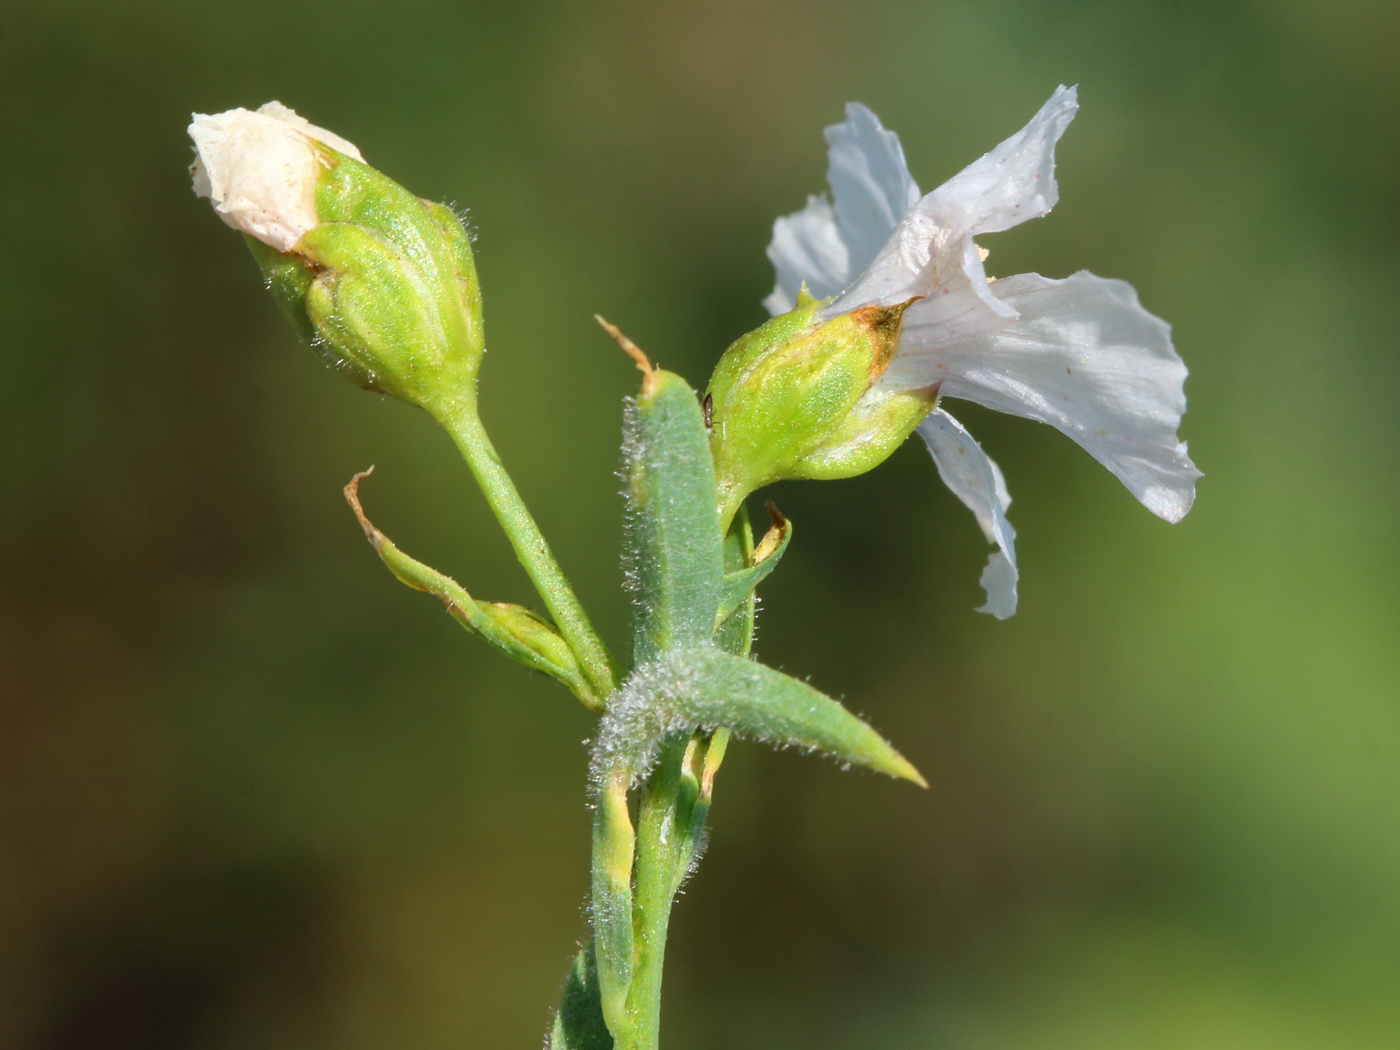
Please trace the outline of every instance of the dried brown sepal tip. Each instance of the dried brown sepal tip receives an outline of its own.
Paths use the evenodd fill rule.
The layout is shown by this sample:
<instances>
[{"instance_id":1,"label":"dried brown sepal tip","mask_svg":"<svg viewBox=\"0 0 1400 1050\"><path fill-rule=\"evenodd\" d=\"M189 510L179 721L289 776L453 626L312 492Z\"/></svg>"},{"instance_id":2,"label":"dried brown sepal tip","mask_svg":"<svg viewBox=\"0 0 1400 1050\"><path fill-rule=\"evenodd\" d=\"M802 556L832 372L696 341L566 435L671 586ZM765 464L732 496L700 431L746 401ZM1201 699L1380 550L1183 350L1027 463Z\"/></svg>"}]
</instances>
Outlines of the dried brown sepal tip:
<instances>
[{"instance_id":1,"label":"dried brown sepal tip","mask_svg":"<svg viewBox=\"0 0 1400 1050\"><path fill-rule=\"evenodd\" d=\"M355 474L343 488L343 495L356 517L365 535L376 551L380 550L385 537L369 520L363 511L358 492L360 482L372 474L375 468L373 465L365 470Z\"/></svg>"},{"instance_id":2,"label":"dried brown sepal tip","mask_svg":"<svg viewBox=\"0 0 1400 1050\"><path fill-rule=\"evenodd\" d=\"M654 375L655 369L646 353L618 328L600 315L595 314L594 319L631 359L639 370L644 374L643 393L651 393L654 387Z\"/></svg>"},{"instance_id":3,"label":"dried brown sepal tip","mask_svg":"<svg viewBox=\"0 0 1400 1050\"><path fill-rule=\"evenodd\" d=\"M771 524L760 543L754 550L752 557L752 564L757 565L763 562L779 548L788 529L788 520L779 510L772 500L766 502L766 507L770 515Z\"/></svg>"}]
</instances>

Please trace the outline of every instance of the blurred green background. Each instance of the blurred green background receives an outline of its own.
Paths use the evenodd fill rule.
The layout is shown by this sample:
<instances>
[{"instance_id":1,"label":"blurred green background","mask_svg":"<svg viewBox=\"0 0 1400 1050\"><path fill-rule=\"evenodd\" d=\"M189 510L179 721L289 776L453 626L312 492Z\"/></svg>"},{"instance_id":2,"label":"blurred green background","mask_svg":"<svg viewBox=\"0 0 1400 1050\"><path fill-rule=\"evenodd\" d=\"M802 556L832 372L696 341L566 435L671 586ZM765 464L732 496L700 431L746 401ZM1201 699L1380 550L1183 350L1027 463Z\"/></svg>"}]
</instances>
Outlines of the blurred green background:
<instances>
[{"instance_id":1,"label":"blurred green background","mask_svg":"<svg viewBox=\"0 0 1400 1050\"><path fill-rule=\"evenodd\" d=\"M1004 624L973 613L986 544L915 442L866 478L772 491L798 528L793 549L767 588L758 651L865 712L930 777L931 792L749 744L733 748L719 785L711 853L677 908L665 1017L668 1050L839 1048L986 1050L1345 1050L1400 1046L1400 602L1397 337L1400 8L1388 1L872 0L868 2L338 3L22 0L0 14L0 141L4 142L0 530L0 1046L40 1050L535 1047L583 924L588 838L582 781L591 719L559 689L500 660L382 570L340 499L339 485L372 462L368 510L397 541L489 599L529 601L527 586L447 444L420 413L352 389L293 342L240 242L188 190L187 116L278 99L359 144L369 160L418 192L471 209L488 309L485 415L505 458L610 639L626 637L617 561L619 404L636 375L589 318L601 311L668 366L702 384L723 345L762 320L769 224L824 185L823 127L859 98L901 134L916 177L928 189L1021 126L1059 82L1080 84L1083 110L1060 148L1061 205L1050 217L988 240L992 273L1093 271L1134 281L1148 307L1170 320L1192 372L1184 434L1205 474L1196 511L1178 528L1154 520L1084 453L1046 427L957 406L1010 479L1023 573L1021 613Z\"/></svg>"}]
</instances>

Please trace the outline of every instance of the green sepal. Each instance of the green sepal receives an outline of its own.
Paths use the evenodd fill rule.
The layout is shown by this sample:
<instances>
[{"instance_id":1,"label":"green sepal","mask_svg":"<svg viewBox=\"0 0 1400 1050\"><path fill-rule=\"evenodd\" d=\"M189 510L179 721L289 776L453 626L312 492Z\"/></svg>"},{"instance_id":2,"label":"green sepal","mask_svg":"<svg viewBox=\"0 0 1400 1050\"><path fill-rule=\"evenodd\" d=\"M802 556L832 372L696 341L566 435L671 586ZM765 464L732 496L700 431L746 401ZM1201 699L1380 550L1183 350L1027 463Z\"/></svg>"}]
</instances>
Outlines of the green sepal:
<instances>
[{"instance_id":1,"label":"green sepal","mask_svg":"<svg viewBox=\"0 0 1400 1050\"><path fill-rule=\"evenodd\" d=\"M484 340L481 299L470 238L458 215L446 206L420 198L375 169L350 157L330 151L335 161L317 182L315 200L318 219L323 223L346 223L375 234L410 262L415 276L440 310L444 329L453 342L453 348L473 372L480 357ZM302 252L305 241L295 247Z\"/></svg>"},{"instance_id":2,"label":"green sepal","mask_svg":"<svg viewBox=\"0 0 1400 1050\"><path fill-rule=\"evenodd\" d=\"M451 313L440 308L437 290L409 265L402 253L375 231L347 223L323 223L304 235L298 247L322 269L306 294L306 313L318 336L313 347L334 366L362 378L361 385L426 407L471 395L475 368L462 366L473 359L452 352L461 336L452 332Z\"/></svg>"},{"instance_id":3,"label":"green sepal","mask_svg":"<svg viewBox=\"0 0 1400 1050\"><path fill-rule=\"evenodd\" d=\"M601 1006L595 952L591 942L578 952L561 996L561 1005L555 1017L546 1050L614 1050L614 1040L605 1023Z\"/></svg>"},{"instance_id":4,"label":"green sepal","mask_svg":"<svg viewBox=\"0 0 1400 1050\"><path fill-rule=\"evenodd\" d=\"M464 327L467 342L474 352L472 364L477 365L484 350L484 329L482 300L470 235L461 216L448 206L425 199L419 201L437 227L439 237L433 244L438 272L451 284L455 284L460 320Z\"/></svg>"},{"instance_id":5,"label":"green sepal","mask_svg":"<svg viewBox=\"0 0 1400 1050\"><path fill-rule=\"evenodd\" d=\"M249 246L278 301L300 335L333 368L361 386L434 410L474 401L476 372L484 349L480 295L469 237L460 219L447 207L420 199L373 168L318 143L324 165L314 191L317 222L287 253L279 252L249 237Z\"/></svg>"},{"instance_id":6,"label":"green sepal","mask_svg":"<svg viewBox=\"0 0 1400 1050\"><path fill-rule=\"evenodd\" d=\"M654 661L636 669L611 700L593 753L593 775L596 784L625 775L635 780L650 768L664 742L676 734L722 728L779 746L794 746L829 754L835 758L927 786L919 772L863 720L811 686L761 663L708 646L668 651Z\"/></svg>"},{"instance_id":7,"label":"green sepal","mask_svg":"<svg viewBox=\"0 0 1400 1050\"><path fill-rule=\"evenodd\" d=\"M783 478L832 478L853 476L877 465L903 441L927 412L937 391L883 391L876 385L897 350L904 311L915 299L892 305L873 305L827 318L822 317L824 304L803 294L794 310L773 318L735 341L721 357L706 391L711 403L712 440L723 514L731 514L751 491Z\"/></svg>"},{"instance_id":8,"label":"green sepal","mask_svg":"<svg viewBox=\"0 0 1400 1050\"><path fill-rule=\"evenodd\" d=\"M769 508L773 523L764 539L746 560L750 562L746 567L726 572L723 580L720 606L717 618L717 633L725 630L726 621L736 614L747 613L748 626L751 637L756 587L774 570L786 550L792 535L791 523L770 503ZM717 642L724 651L735 651L717 637Z\"/></svg>"},{"instance_id":9,"label":"green sepal","mask_svg":"<svg viewBox=\"0 0 1400 1050\"><path fill-rule=\"evenodd\" d=\"M318 272L315 266L302 256L281 252L252 236L244 235L245 242L264 276L266 285L280 309L292 325L300 339L310 345L316 346L317 333L305 310L306 298ZM361 373L346 368L333 361L327 362L362 386L366 385Z\"/></svg>"},{"instance_id":10,"label":"green sepal","mask_svg":"<svg viewBox=\"0 0 1400 1050\"><path fill-rule=\"evenodd\" d=\"M358 496L358 484L369 472L355 475L345 489L345 495L367 538L391 573L408 587L434 595L441 601L450 615L470 632L476 634L517 662L560 681L591 710L602 710L603 704L580 671L571 650L552 625L531 611L516 605L478 601L452 579L403 553L364 514Z\"/></svg>"},{"instance_id":11,"label":"green sepal","mask_svg":"<svg viewBox=\"0 0 1400 1050\"><path fill-rule=\"evenodd\" d=\"M936 387L904 391L872 389L863 396L822 444L792 466L789 476L796 479L819 480L836 480L857 476L876 467L891 455L927 416L937 403L938 392Z\"/></svg>"},{"instance_id":12,"label":"green sepal","mask_svg":"<svg viewBox=\"0 0 1400 1050\"><path fill-rule=\"evenodd\" d=\"M848 315L821 322L815 303L774 318L737 340L723 354L707 387L712 406L712 442L723 505L730 510L750 492L790 474L793 465L819 446L870 385L877 352L866 332Z\"/></svg>"},{"instance_id":13,"label":"green sepal","mask_svg":"<svg viewBox=\"0 0 1400 1050\"><path fill-rule=\"evenodd\" d=\"M722 589L723 552L714 468L703 413L694 390L678 375L658 370L647 371L641 391L629 406L626 451L629 582L635 592L634 658L637 665L651 660L667 649L708 643L714 633Z\"/></svg>"}]
</instances>

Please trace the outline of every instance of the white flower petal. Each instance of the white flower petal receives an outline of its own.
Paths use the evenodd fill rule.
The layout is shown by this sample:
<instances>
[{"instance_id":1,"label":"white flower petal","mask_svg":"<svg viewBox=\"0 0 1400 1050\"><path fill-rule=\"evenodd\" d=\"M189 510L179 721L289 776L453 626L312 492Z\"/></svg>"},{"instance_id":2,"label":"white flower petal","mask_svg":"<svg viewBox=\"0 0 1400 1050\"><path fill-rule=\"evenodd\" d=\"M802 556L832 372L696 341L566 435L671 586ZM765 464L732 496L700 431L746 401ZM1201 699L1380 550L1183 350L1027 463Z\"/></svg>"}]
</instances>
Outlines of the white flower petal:
<instances>
[{"instance_id":1,"label":"white flower petal","mask_svg":"<svg viewBox=\"0 0 1400 1050\"><path fill-rule=\"evenodd\" d=\"M824 197L812 196L804 210L776 221L767 253L777 275L775 290L763 303L774 316L792 309L804 282L810 294L819 299L834 296L848 286L876 253L920 194L909 173L897 136L884 128L872 111L856 102L847 104L847 120L824 129L828 145L828 178L835 204Z\"/></svg>"},{"instance_id":2,"label":"white flower petal","mask_svg":"<svg viewBox=\"0 0 1400 1050\"><path fill-rule=\"evenodd\" d=\"M979 256L969 242L975 234L999 232L1049 211L1059 198L1054 176L1054 147L1077 111L1077 89L1060 87L1024 128L916 203L857 280L825 313L832 316L870 304L893 305L918 295L934 299L951 291L964 299L965 310L980 307L988 312L987 325L1003 312L985 290L986 276Z\"/></svg>"},{"instance_id":3,"label":"white flower petal","mask_svg":"<svg viewBox=\"0 0 1400 1050\"><path fill-rule=\"evenodd\" d=\"M805 283L810 294L817 298L825 298L835 294L849 282L851 267L848 248L841 239L832 205L825 197L813 196L803 210L775 221L767 253L776 273L775 289L762 303L774 317L795 308L798 293Z\"/></svg>"},{"instance_id":4,"label":"white flower petal","mask_svg":"<svg viewBox=\"0 0 1400 1050\"><path fill-rule=\"evenodd\" d=\"M985 276L977 247L971 238L964 238L962 254L945 258L931 292L911 305L903 314L903 331L914 335L901 341L901 351L916 346L941 346L994 332L1001 329L1016 316L1015 310L994 295Z\"/></svg>"},{"instance_id":5,"label":"white flower petal","mask_svg":"<svg viewBox=\"0 0 1400 1050\"><path fill-rule=\"evenodd\" d=\"M1030 274L1001 279L990 287L1021 316L995 334L927 352L897 355L897 365L907 374L917 364L922 386L937 380L944 396L967 399L997 410L1051 424L1076 441L1120 479L1148 510L1171 522L1180 520L1193 504L1195 479L1200 477L1177 434L1185 404L1183 386L1187 370L1171 344L1169 325L1142 308L1131 285L1081 272L1061 281Z\"/></svg>"},{"instance_id":6,"label":"white flower petal","mask_svg":"<svg viewBox=\"0 0 1400 1050\"><path fill-rule=\"evenodd\" d=\"M209 199L223 222L286 253L317 223L314 201L315 184L322 168L322 157L312 142L319 142L359 160L363 159L354 145L327 130L318 128L278 102L267 103L256 112L237 109L215 115L195 114L188 129L198 154L191 171L195 194Z\"/></svg>"},{"instance_id":7,"label":"white flower petal","mask_svg":"<svg viewBox=\"0 0 1400 1050\"><path fill-rule=\"evenodd\" d=\"M1016 611L1018 574L1014 546L1015 532L1005 514L1010 500L1001 472L961 424L940 408L935 408L918 428L928 446L943 482L975 515L988 541L997 545L998 550L991 555L980 581L987 595L987 603L976 611L989 613L999 619L1006 619Z\"/></svg>"},{"instance_id":8,"label":"white flower petal","mask_svg":"<svg viewBox=\"0 0 1400 1050\"><path fill-rule=\"evenodd\" d=\"M289 107L274 100L259 107L258 114L270 117L297 129L311 138L329 146L339 152L362 162L364 159L359 150L354 144L331 131L312 124Z\"/></svg>"},{"instance_id":9,"label":"white flower petal","mask_svg":"<svg viewBox=\"0 0 1400 1050\"><path fill-rule=\"evenodd\" d=\"M979 581L987 597L987 603L974 611L988 613L1001 620L1007 619L1016 612L1018 599L1017 590L1018 572L1014 563L1001 551L991 553Z\"/></svg>"},{"instance_id":10,"label":"white flower petal","mask_svg":"<svg viewBox=\"0 0 1400 1050\"><path fill-rule=\"evenodd\" d=\"M872 260L920 195L908 169L897 134L884 128L873 111L858 103L847 103L845 122L825 128L829 163L828 180L833 192L834 208L841 237L848 249L852 270L843 286Z\"/></svg>"},{"instance_id":11,"label":"white flower petal","mask_svg":"<svg viewBox=\"0 0 1400 1050\"><path fill-rule=\"evenodd\" d=\"M1078 110L1077 88L1060 86L1025 127L918 202L918 211L936 217L944 227L959 227L972 234L1000 232L1050 211L1059 199L1054 173L1054 148Z\"/></svg>"}]
</instances>

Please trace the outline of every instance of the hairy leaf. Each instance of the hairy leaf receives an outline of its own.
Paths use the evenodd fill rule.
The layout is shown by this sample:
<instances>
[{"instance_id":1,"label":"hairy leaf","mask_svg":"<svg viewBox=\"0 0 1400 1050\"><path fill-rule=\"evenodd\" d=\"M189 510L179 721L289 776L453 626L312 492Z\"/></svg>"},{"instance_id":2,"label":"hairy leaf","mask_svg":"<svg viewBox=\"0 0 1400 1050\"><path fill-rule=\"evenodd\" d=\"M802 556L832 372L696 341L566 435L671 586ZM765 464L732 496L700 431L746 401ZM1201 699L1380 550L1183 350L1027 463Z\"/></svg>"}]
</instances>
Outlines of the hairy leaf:
<instances>
[{"instance_id":1,"label":"hairy leaf","mask_svg":"<svg viewBox=\"0 0 1400 1050\"><path fill-rule=\"evenodd\" d=\"M921 774L873 729L839 703L805 683L755 661L708 646L670 650L635 671L611 699L593 754L593 776L599 784L623 774L634 780L649 768L662 742L671 734L722 728L776 745L807 748L926 786Z\"/></svg>"},{"instance_id":2,"label":"hairy leaf","mask_svg":"<svg viewBox=\"0 0 1400 1050\"><path fill-rule=\"evenodd\" d=\"M714 469L702 412L694 392L680 376L662 371L647 371L641 392L630 405L626 450L628 532L631 549L630 581L636 593L635 663L647 662L666 649L707 643L713 634L720 600L723 558Z\"/></svg>"}]
</instances>

